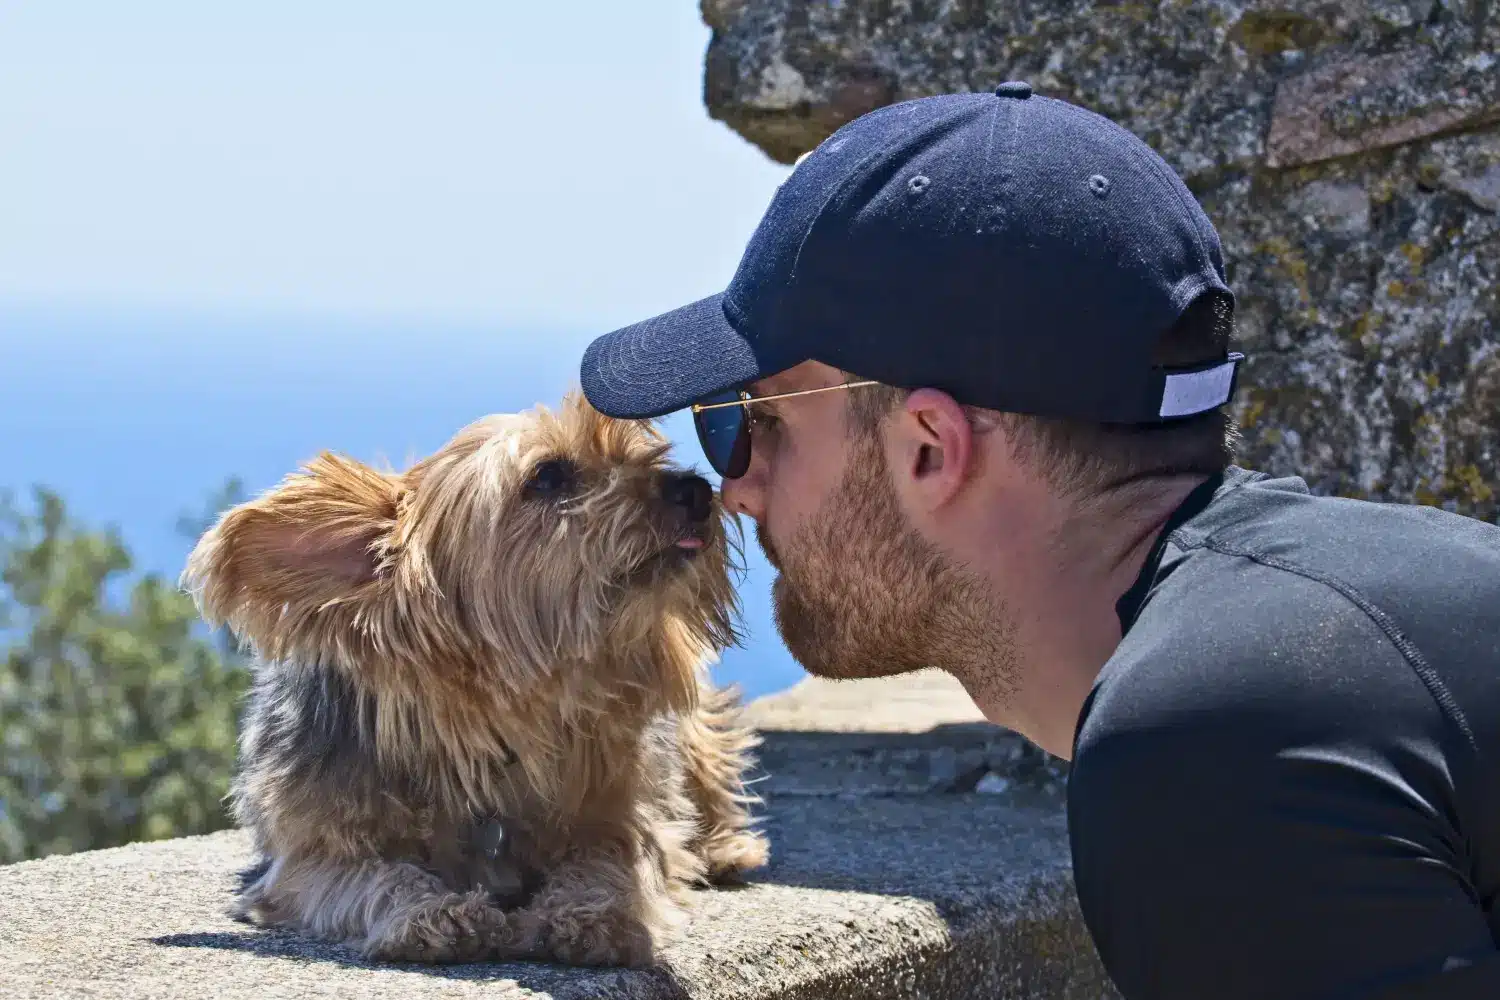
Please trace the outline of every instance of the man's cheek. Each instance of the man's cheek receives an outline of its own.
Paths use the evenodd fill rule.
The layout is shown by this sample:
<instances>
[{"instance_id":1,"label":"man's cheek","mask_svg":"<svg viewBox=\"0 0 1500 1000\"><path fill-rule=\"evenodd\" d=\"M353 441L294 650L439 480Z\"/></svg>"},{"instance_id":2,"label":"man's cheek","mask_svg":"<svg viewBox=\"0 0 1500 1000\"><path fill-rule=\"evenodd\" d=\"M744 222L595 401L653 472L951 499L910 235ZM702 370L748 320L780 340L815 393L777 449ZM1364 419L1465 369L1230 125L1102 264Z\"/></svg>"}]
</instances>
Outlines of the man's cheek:
<instances>
[{"instance_id":1,"label":"man's cheek","mask_svg":"<svg viewBox=\"0 0 1500 1000\"><path fill-rule=\"evenodd\" d=\"M757 542L769 564L779 572L783 569L779 555L771 539L770 532L762 521L755 521L754 530Z\"/></svg>"},{"instance_id":2,"label":"man's cheek","mask_svg":"<svg viewBox=\"0 0 1500 1000\"><path fill-rule=\"evenodd\" d=\"M781 573L785 568L780 554L789 543L791 535L789 526L795 523L795 504L792 497L784 493L779 484L768 491L762 517L754 522L757 541L771 566Z\"/></svg>"}]
</instances>

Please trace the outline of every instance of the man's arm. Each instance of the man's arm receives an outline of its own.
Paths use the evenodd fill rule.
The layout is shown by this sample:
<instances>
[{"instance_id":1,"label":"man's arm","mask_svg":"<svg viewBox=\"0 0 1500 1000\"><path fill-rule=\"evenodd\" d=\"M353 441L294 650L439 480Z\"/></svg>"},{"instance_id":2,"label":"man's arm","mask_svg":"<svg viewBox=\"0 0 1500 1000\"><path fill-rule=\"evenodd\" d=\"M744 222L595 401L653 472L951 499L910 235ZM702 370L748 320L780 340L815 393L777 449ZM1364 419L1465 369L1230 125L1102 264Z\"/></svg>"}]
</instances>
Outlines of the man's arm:
<instances>
[{"instance_id":1,"label":"man's arm","mask_svg":"<svg viewBox=\"0 0 1500 1000\"><path fill-rule=\"evenodd\" d=\"M1106 681L1084 727L1070 780L1069 813L1076 881L1084 914L1106 966L1127 1000L1301 1000L1500 997L1500 958L1469 875L1468 846L1458 831L1447 722L1385 637L1313 594L1291 594L1276 618L1276 638L1248 644L1257 662L1228 663L1237 646L1223 634L1141 647L1139 664Z\"/></svg>"}]
</instances>

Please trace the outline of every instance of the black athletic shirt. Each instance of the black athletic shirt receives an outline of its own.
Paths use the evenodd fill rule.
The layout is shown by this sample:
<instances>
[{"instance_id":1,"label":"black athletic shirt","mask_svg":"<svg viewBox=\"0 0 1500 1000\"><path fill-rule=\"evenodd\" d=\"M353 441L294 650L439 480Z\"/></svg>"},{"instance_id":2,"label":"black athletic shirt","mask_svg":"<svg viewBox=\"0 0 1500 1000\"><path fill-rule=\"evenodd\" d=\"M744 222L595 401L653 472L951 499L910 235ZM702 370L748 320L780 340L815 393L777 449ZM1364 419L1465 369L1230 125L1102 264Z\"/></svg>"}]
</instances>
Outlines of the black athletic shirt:
<instances>
[{"instance_id":1,"label":"black athletic shirt","mask_svg":"<svg viewBox=\"0 0 1500 1000\"><path fill-rule=\"evenodd\" d=\"M1431 508L1313 496L1303 481L1232 469L1193 492L1174 516L1137 583L1118 604L1125 637L1104 667L1080 717L1068 790L1069 825L1077 890L1085 919L1108 971L1126 1000L1373 1000L1377 998L1500 998L1500 527Z\"/></svg>"}]
</instances>

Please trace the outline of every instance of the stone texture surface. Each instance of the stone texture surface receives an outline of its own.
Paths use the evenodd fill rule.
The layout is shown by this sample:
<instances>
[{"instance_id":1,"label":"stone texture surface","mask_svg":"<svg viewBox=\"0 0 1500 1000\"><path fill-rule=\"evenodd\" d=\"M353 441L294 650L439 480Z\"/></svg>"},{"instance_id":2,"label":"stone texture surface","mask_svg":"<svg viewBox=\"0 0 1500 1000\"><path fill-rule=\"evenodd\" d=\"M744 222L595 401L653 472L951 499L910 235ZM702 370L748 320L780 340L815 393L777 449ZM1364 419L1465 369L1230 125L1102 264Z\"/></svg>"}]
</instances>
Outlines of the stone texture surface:
<instances>
[{"instance_id":1,"label":"stone texture surface","mask_svg":"<svg viewBox=\"0 0 1500 1000\"><path fill-rule=\"evenodd\" d=\"M942 671L928 670L893 678L835 681L809 677L788 690L754 701L747 712L760 731L774 734L759 754L763 773L757 776L759 794L783 797L829 796L845 798L898 795L968 793L1009 794L1013 801L1060 808L1066 783L1067 763L1044 752L1011 732L987 722L959 683Z\"/></svg>"},{"instance_id":2,"label":"stone texture surface","mask_svg":"<svg viewBox=\"0 0 1500 1000\"><path fill-rule=\"evenodd\" d=\"M701 0L702 15L714 33L705 59L704 98L710 112L781 163L790 163L849 119L889 102L951 91L990 89L1006 79L1028 79L1041 94L1067 99L1113 118L1158 149L1201 199L1224 240L1231 282L1240 298L1240 341L1248 356L1239 408L1246 430L1245 464L1273 472L1302 474L1318 492L1435 504L1494 521L1500 514L1500 42L1500 3L1495 0L1221 0L1132 3L1082 0Z\"/></svg>"},{"instance_id":3,"label":"stone texture surface","mask_svg":"<svg viewBox=\"0 0 1500 1000\"><path fill-rule=\"evenodd\" d=\"M1087 1000L1114 996L1081 923L1072 889L1064 816L1057 797L1017 772L1005 752L1015 738L975 718L958 689L940 675L832 687L813 681L752 711L795 721L791 728L765 724L763 813L774 861L746 887L699 893L689 928L654 970L579 970L529 963L438 967L374 965L298 936L246 927L223 915L234 872L248 860L248 843L239 832L120 848L0 867L0 996L150 998L370 997L737 998L1059 998ZM848 723L861 704L871 718L887 717L882 730L862 733ZM976 790L980 778L957 780L963 759L984 765L988 789ZM832 728L818 732L818 695L828 696ZM908 734L887 712L894 704L906 714Z\"/></svg>"},{"instance_id":4,"label":"stone texture surface","mask_svg":"<svg viewBox=\"0 0 1500 1000\"><path fill-rule=\"evenodd\" d=\"M896 677L854 680L831 680L809 676L782 691L753 700L746 708L746 717L758 730L796 731L814 729L822 732L915 733L954 723L983 723L984 717L965 690L952 676L933 668Z\"/></svg>"}]
</instances>

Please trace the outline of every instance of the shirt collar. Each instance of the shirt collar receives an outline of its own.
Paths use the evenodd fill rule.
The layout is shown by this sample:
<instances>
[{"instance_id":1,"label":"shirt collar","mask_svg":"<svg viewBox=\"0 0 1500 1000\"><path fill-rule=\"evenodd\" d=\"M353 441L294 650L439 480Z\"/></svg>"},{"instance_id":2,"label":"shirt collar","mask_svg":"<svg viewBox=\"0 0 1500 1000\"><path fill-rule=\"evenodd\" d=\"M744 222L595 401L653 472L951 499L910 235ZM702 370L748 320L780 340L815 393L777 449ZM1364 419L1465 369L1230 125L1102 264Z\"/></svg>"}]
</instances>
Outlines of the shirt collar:
<instances>
[{"instance_id":1,"label":"shirt collar","mask_svg":"<svg viewBox=\"0 0 1500 1000\"><path fill-rule=\"evenodd\" d=\"M1134 583L1116 603L1116 612L1120 622L1122 635L1128 632L1137 617L1156 578L1169 537L1178 528L1207 508L1225 481L1225 474L1221 472L1210 477L1191 491L1171 514L1163 526Z\"/></svg>"}]
</instances>

